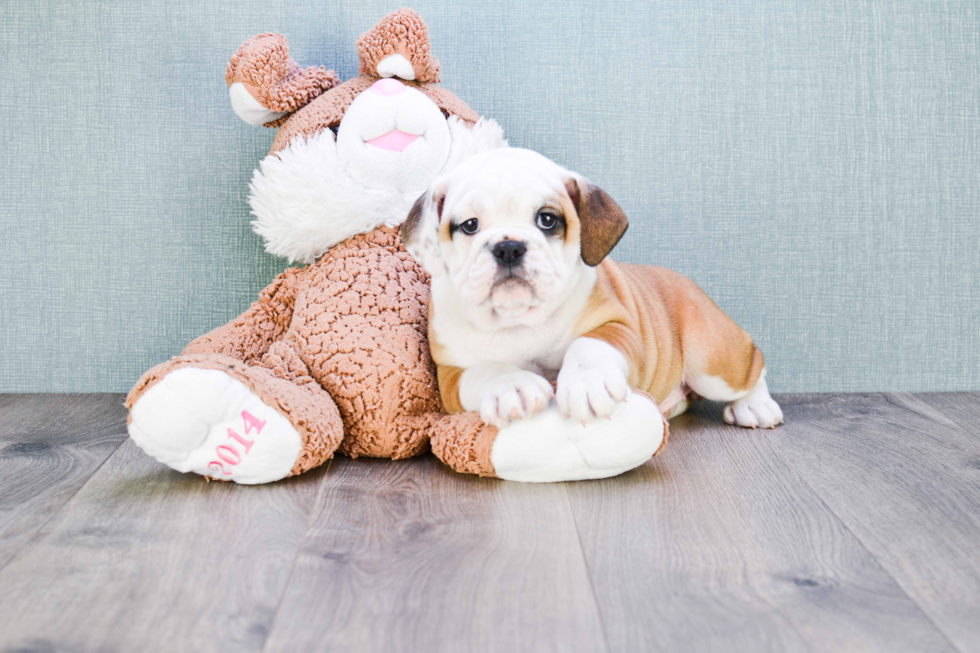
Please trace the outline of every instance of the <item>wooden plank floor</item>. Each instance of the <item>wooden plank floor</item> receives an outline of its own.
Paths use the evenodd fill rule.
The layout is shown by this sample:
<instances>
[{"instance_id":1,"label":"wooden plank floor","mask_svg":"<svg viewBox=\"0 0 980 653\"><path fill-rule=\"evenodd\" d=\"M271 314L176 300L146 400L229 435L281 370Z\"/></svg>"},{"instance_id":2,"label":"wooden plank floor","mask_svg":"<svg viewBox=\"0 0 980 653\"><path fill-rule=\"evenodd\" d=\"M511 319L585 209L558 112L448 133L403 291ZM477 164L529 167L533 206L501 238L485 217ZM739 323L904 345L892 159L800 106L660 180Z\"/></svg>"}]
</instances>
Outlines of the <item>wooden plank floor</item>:
<instances>
[{"instance_id":1,"label":"wooden plank floor","mask_svg":"<svg viewBox=\"0 0 980 653\"><path fill-rule=\"evenodd\" d=\"M980 651L980 393L929 395L873 394L780 396L788 424L774 431L747 431L721 425L719 406L705 405L673 421L671 438L661 457L616 479L569 484L523 485L454 474L430 456L401 462L341 459L302 477L266 486L240 487L175 473L144 455L126 439L121 395L0 395L0 651L797 651Z\"/></svg>"}]
</instances>

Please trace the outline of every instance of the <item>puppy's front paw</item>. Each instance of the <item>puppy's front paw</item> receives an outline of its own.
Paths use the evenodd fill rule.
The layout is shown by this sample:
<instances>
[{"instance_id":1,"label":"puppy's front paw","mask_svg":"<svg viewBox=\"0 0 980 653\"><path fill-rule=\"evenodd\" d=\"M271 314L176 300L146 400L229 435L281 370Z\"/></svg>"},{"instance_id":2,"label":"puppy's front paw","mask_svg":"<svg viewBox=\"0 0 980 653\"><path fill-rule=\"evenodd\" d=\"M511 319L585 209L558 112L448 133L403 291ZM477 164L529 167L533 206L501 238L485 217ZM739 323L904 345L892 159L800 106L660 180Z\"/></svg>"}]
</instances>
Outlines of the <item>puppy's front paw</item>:
<instances>
[{"instance_id":1,"label":"puppy's front paw","mask_svg":"<svg viewBox=\"0 0 980 653\"><path fill-rule=\"evenodd\" d=\"M627 377L620 367L614 364L596 366L581 366L565 365L560 372L558 378L557 403L563 416L582 422L597 418L609 418L618 404L627 400L630 391Z\"/></svg>"},{"instance_id":2,"label":"puppy's front paw","mask_svg":"<svg viewBox=\"0 0 980 653\"><path fill-rule=\"evenodd\" d=\"M481 417L486 424L502 427L508 420L529 417L547 406L553 396L552 386L546 379L532 372L521 370L502 375L492 381L485 390L481 402L480 411Z\"/></svg>"}]
</instances>

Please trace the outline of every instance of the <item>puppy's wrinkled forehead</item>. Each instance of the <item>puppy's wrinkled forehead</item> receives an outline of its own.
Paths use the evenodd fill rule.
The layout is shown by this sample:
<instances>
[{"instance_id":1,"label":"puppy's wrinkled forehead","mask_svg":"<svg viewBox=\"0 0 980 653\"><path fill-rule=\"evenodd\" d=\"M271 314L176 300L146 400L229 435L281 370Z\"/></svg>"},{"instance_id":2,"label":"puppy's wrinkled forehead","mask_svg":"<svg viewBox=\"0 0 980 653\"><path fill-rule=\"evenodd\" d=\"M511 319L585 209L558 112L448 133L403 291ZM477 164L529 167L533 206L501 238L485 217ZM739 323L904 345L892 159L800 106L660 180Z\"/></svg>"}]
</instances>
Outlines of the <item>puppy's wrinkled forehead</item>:
<instances>
[{"instance_id":1,"label":"puppy's wrinkled forehead","mask_svg":"<svg viewBox=\"0 0 980 653\"><path fill-rule=\"evenodd\" d=\"M403 240L409 252L435 277L448 267L443 250L449 257L451 247L464 248L474 243L482 247L491 239L508 239L510 234L500 226L521 223L522 240L540 245L545 238L551 247L563 247L566 252L581 258L585 265L595 267L611 251L628 227L627 216L608 194L581 176L565 169L541 155L529 150L505 147L473 156L450 173L437 178L428 191L417 199L401 228Z\"/></svg>"},{"instance_id":2,"label":"puppy's wrinkled forehead","mask_svg":"<svg viewBox=\"0 0 980 653\"><path fill-rule=\"evenodd\" d=\"M453 175L446 188L444 219L450 215L462 217L469 212L485 218L527 218L547 200L567 197L561 167L536 152L514 148L508 148L492 155L468 160Z\"/></svg>"}]
</instances>

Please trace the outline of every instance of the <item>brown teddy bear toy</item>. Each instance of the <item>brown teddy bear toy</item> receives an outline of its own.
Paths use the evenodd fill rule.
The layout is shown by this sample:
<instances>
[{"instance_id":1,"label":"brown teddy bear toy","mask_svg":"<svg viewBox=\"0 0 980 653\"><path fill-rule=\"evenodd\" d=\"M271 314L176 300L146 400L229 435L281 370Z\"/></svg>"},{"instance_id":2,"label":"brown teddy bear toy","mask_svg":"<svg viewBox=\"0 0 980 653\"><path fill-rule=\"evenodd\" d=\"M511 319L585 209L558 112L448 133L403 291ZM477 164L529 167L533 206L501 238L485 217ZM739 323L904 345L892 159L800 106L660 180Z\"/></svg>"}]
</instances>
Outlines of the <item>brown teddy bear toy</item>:
<instances>
[{"instance_id":1,"label":"brown teddy bear toy","mask_svg":"<svg viewBox=\"0 0 980 653\"><path fill-rule=\"evenodd\" d=\"M403 9L387 16L359 39L360 76L341 84L335 74L320 67L302 69L289 56L285 37L266 33L248 40L231 59L226 76L233 108L246 122L279 128L270 153L256 171L250 188L255 230L265 238L267 251L308 265L283 271L242 316L191 342L180 355L146 372L127 397L130 436L143 450L174 469L246 484L270 482L311 469L335 455L406 458L430 449L456 471L527 481L551 481L612 476L644 463L661 447L666 433L654 401L638 392L609 420L587 424L568 424L553 407L499 429L483 424L477 413L444 414L427 341L428 275L403 248L397 228L433 178L476 153L507 145L496 122L481 119L458 97L439 86L439 64L431 54L426 26L415 12Z\"/></svg>"}]
</instances>

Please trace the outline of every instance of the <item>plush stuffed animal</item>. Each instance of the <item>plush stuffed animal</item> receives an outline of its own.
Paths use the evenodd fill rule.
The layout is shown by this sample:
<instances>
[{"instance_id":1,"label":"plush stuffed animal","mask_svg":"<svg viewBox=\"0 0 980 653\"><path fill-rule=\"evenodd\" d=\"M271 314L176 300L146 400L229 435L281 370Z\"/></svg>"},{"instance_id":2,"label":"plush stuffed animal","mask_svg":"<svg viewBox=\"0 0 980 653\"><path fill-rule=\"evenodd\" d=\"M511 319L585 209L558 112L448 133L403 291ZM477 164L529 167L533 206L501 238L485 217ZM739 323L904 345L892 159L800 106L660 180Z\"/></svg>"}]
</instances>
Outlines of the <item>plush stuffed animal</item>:
<instances>
[{"instance_id":1,"label":"plush stuffed animal","mask_svg":"<svg viewBox=\"0 0 980 653\"><path fill-rule=\"evenodd\" d=\"M607 477L638 466L660 450L667 430L653 399L636 392L611 419L581 425L563 420L554 407L501 428L484 425L476 413L444 414L427 341L428 276L403 247L397 230L412 204L434 178L471 155L507 144L497 123L482 119L456 96L439 86L439 64L431 54L427 30L418 14L402 9L386 17L359 39L360 75L340 85L334 72L315 67L303 69L289 56L285 37L268 33L248 40L231 59L226 76L233 108L246 122L279 128L271 150L253 177L250 199L256 232L265 238L267 251L308 265L283 271L242 316L191 342L180 355L146 372L128 395L129 432L136 445L173 469L246 484L269 482L307 471L335 455L405 458L429 450L457 471L524 481L549 481Z\"/></svg>"}]
</instances>

